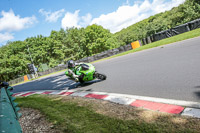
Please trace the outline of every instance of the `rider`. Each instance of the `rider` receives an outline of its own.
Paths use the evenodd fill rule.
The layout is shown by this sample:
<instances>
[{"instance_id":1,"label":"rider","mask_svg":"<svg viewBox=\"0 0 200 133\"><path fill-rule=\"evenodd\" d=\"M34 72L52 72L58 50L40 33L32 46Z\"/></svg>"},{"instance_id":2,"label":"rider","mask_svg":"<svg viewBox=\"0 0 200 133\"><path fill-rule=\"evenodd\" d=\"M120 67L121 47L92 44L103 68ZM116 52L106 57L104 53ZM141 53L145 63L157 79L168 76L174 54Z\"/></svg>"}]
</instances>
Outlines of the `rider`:
<instances>
[{"instance_id":1,"label":"rider","mask_svg":"<svg viewBox=\"0 0 200 133\"><path fill-rule=\"evenodd\" d=\"M75 66L83 64L84 63L77 63L72 60L69 60L67 64L68 64L68 74L74 78L77 83L79 80L79 75L76 75L75 72Z\"/></svg>"}]
</instances>

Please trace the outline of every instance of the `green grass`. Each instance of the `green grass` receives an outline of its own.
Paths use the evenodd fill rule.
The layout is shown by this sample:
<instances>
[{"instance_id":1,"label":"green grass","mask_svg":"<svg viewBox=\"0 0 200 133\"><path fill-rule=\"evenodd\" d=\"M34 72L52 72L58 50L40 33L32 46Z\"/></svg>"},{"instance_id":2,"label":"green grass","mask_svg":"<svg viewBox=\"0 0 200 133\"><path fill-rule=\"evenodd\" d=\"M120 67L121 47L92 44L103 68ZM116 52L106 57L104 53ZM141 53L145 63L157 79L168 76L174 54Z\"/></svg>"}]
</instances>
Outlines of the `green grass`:
<instances>
[{"instance_id":1,"label":"green grass","mask_svg":"<svg viewBox=\"0 0 200 133\"><path fill-rule=\"evenodd\" d=\"M132 50L121 53L113 56L109 57L99 60L93 62L93 63L96 62L104 60L109 59L120 56L136 52L141 51L143 50L152 48L168 44L184 40L200 36L200 27L199 29L191 30L193 31L186 32L182 34L181 34L168 38L158 41L148 44Z\"/></svg>"},{"instance_id":2,"label":"green grass","mask_svg":"<svg viewBox=\"0 0 200 133\"><path fill-rule=\"evenodd\" d=\"M16 102L18 102L20 107L31 108L39 110L46 118L49 121L54 124L54 126L62 132L75 133L131 133L149 133L172 132L192 132L196 130L192 129L188 129L183 127L175 126L175 129L170 126L175 124L168 124L161 122L150 123L140 120L140 119L136 114L136 118L133 120L123 120L118 118L106 116L95 112L89 104L84 104L84 106L81 106L76 102L68 100L69 101L63 101L61 97L52 97L37 95L33 95L33 96L17 98ZM160 121L160 117L158 120ZM192 126L191 124L190 122L190 126Z\"/></svg>"}]
</instances>

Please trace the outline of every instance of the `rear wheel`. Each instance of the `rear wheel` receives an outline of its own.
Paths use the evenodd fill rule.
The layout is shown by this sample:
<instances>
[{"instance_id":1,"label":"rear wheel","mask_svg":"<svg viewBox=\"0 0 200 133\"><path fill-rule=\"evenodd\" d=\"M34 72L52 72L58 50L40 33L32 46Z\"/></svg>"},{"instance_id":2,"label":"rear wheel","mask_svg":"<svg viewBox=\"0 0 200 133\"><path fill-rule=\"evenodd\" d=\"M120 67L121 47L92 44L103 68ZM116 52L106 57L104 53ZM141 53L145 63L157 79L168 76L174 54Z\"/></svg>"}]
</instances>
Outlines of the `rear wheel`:
<instances>
[{"instance_id":1,"label":"rear wheel","mask_svg":"<svg viewBox=\"0 0 200 133\"><path fill-rule=\"evenodd\" d=\"M106 80L107 76L105 74L95 73L95 77L102 80Z\"/></svg>"},{"instance_id":2,"label":"rear wheel","mask_svg":"<svg viewBox=\"0 0 200 133\"><path fill-rule=\"evenodd\" d=\"M79 81L81 84L85 82L81 79L81 81L79 78Z\"/></svg>"}]
</instances>

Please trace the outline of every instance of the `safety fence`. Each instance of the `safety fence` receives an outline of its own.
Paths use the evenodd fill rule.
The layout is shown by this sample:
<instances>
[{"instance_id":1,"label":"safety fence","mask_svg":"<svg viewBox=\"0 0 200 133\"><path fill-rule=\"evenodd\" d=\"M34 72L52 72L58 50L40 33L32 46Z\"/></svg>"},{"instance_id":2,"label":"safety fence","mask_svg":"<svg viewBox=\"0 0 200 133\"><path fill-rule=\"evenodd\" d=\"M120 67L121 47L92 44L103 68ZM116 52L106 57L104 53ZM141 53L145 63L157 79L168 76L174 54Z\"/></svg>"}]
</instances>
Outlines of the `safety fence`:
<instances>
[{"instance_id":1,"label":"safety fence","mask_svg":"<svg viewBox=\"0 0 200 133\"><path fill-rule=\"evenodd\" d=\"M198 20L194 20L185 24L183 24L168 30L162 31L151 36L148 36L148 37L141 40L139 40L139 45L144 45L157 41L174 36L182 33L190 31L195 29L200 28L200 19L196 19ZM92 56L81 59L76 62L93 62L93 61L108 57L110 57L110 56L124 52L138 47L138 45L132 45L132 43L130 44L128 44L115 49L109 50L102 52L99 54Z\"/></svg>"},{"instance_id":2,"label":"safety fence","mask_svg":"<svg viewBox=\"0 0 200 133\"><path fill-rule=\"evenodd\" d=\"M34 78L34 75L32 74L28 74L24 76L22 76L20 77L15 79L8 82L11 86L12 85L22 82L30 80Z\"/></svg>"},{"instance_id":3,"label":"safety fence","mask_svg":"<svg viewBox=\"0 0 200 133\"><path fill-rule=\"evenodd\" d=\"M10 85L14 85L18 83L28 81L35 78L35 75L33 74L27 74L27 75L20 77L16 79L12 80L8 82ZM41 76L49 74L55 72L63 70L67 68L67 65L63 65L65 64L58 66L47 70L42 72L38 72L38 76Z\"/></svg>"},{"instance_id":4,"label":"safety fence","mask_svg":"<svg viewBox=\"0 0 200 133\"><path fill-rule=\"evenodd\" d=\"M118 48L105 51L102 52L98 54L88 57L86 57L82 59L75 61L78 62L91 62L102 59L108 57L121 53L132 49L132 48L131 44L127 44L129 45L125 45Z\"/></svg>"},{"instance_id":5,"label":"safety fence","mask_svg":"<svg viewBox=\"0 0 200 133\"><path fill-rule=\"evenodd\" d=\"M141 39L142 45L144 45L157 41L167 38L180 34L186 32L199 28L200 28L200 19L195 19L197 20L194 20L190 22L183 24L173 28L163 31L160 32L155 34L142 39L142 41Z\"/></svg>"}]
</instances>

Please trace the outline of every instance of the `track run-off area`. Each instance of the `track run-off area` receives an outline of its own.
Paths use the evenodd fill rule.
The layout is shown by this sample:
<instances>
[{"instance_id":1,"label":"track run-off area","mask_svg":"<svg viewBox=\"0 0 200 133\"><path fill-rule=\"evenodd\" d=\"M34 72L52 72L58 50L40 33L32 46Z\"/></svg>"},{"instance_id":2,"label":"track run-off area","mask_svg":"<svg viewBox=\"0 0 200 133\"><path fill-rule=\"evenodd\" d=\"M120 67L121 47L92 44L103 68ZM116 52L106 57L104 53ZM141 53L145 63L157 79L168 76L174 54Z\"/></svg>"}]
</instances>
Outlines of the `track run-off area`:
<instances>
[{"instance_id":1,"label":"track run-off area","mask_svg":"<svg viewBox=\"0 0 200 133\"><path fill-rule=\"evenodd\" d=\"M162 100L164 99L189 102L200 103L200 37L195 38L186 40L150 49L141 51L110 59L97 62L93 64L98 72L103 73L107 75L107 79L104 81L100 81L98 80L81 85L70 80L65 76L64 72L61 72L45 77L18 85L14 86L13 92L15 93L31 91L38 91L53 90L60 91L64 90L77 91L104 92L125 95L132 95L145 98L151 97L153 99L158 99Z\"/></svg>"}]
</instances>

